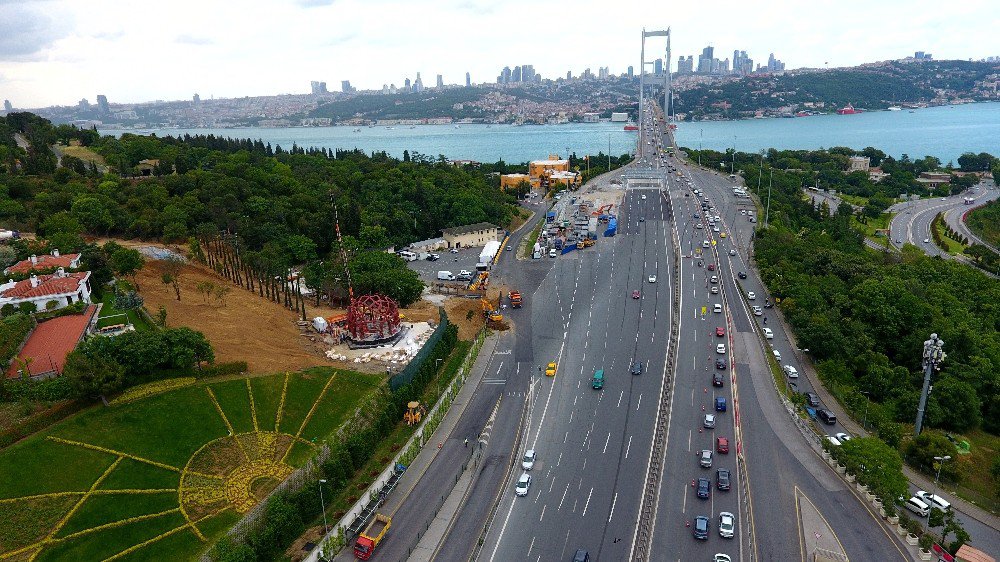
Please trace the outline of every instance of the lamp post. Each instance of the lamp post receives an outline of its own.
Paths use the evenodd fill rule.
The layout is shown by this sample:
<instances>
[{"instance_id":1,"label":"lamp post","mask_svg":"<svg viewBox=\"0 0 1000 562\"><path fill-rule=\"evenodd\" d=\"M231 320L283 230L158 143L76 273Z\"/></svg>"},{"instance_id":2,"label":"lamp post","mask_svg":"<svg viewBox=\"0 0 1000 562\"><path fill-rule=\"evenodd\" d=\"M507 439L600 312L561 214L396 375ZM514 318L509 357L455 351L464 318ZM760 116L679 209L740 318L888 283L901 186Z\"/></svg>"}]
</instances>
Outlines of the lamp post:
<instances>
[{"instance_id":1,"label":"lamp post","mask_svg":"<svg viewBox=\"0 0 1000 562\"><path fill-rule=\"evenodd\" d=\"M915 436L919 436L922 429L923 420L927 399L931 389L931 378L934 370L940 370L940 363L945 359L947 354L943 350L943 340L939 338L936 333L932 333L929 340L924 341L922 357L924 372L924 379L915 424Z\"/></svg>"},{"instance_id":2,"label":"lamp post","mask_svg":"<svg viewBox=\"0 0 1000 562\"><path fill-rule=\"evenodd\" d=\"M327 517L325 507L325 503L323 495L322 485L327 483L327 479L320 479L319 482L320 486L319 487L321 502L321 506L323 513L324 526L325 534L329 534L329 527L327 521Z\"/></svg>"},{"instance_id":3,"label":"lamp post","mask_svg":"<svg viewBox=\"0 0 1000 562\"><path fill-rule=\"evenodd\" d=\"M934 457L934 460L938 462L938 467L937 474L934 475L934 487L940 490L940 486L938 486L938 481L941 480L941 468L944 464L944 461L951 461L951 455L946 455L942 457Z\"/></svg>"},{"instance_id":4,"label":"lamp post","mask_svg":"<svg viewBox=\"0 0 1000 562\"><path fill-rule=\"evenodd\" d=\"M866 396L865 407L863 417L863 427L867 432L867 424L866 426L868 406L870 401L870 391L859 391L862 395Z\"/></svg>"}]
</instances>

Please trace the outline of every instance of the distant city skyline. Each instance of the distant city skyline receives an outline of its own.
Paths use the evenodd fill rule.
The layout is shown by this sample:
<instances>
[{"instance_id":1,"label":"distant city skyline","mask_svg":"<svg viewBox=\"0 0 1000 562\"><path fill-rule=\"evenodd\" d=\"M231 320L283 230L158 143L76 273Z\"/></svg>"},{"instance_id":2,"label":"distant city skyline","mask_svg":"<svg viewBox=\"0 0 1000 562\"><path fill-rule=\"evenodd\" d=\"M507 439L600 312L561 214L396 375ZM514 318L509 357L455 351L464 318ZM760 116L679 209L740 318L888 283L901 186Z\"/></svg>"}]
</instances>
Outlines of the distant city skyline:
<instances>
[{"instance_id":1,"label":"distant city skyline","mask_svg":"<svg viewBox=\"0 0 1000 562\"><path fill-rule=\"evenodd\" d=\"M804 12L788 0L754 11L741 2L723 1L711 11L718 15L739 13L739 17L717 17L707 27L702 6L677 5L666 18L653 0L640 0L628 9L645 17L577 17L568 29L554 34L539 33L535 26L510 23L547 6L527 0L513 0L500 4L483 0L443 0L430 5L390 0L314 0L244 1L237 10L230 5L179 0L165 11L147 0L135 0L126 11L107 0L1 1L6 16L0 20L0 92L17 108L72 105L99 92L118 103L189 99L198 91L203 99L309 93L309 82L350 83L356 90L376 90L423 72L433 85L439 73L446 85L493 83L505 61L534 61L534 73L548 79L583 74L588 67L617 77L638 66L641 25L651 28L672 27L672 71L677 71L680 54L697 56L708 43L734 69L738 53L745 51L756 67L771 53L785 61L788 68L833 68L911 56L917 51L932 53L935 60L996 57L994 33L999 20L992 0L968 0L941 10L925 2L892 0L879 3L845 0L821 19ZM580 0L574 11L580 14L604 13L608 6L593 0ZM646 60L666 59L662 45L654 44ZM156 25L150 26L149 15L156 12ZM429 11L443 16L427 18Z\"/></svg>"}]
</instances>

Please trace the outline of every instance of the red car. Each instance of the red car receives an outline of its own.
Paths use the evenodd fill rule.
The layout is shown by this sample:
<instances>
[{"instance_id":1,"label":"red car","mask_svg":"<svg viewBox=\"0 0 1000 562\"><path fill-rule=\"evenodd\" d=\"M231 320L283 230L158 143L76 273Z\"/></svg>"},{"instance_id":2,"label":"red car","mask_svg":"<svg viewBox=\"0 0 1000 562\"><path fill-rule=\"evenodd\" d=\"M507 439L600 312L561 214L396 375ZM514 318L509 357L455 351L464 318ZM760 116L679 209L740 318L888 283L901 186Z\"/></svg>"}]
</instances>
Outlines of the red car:
<instances>
[{"instance_id":1,"label":"red car","mask_svg":"<svg viewBox=\"0 0 1000 562\"><path fill-rule=\"evenodd\" d=\"M729 445L728 438L724 437L717 437L717 452L723 454L729 454Z\"/></svg>"},{"instance_id":2,"label":"red car","mask_svg":"<svg viewBox=\"0 0 1000 562\"><path fill-rule=\"evenodd\" d=\"M632 293L632 298L635 299L639 299L640 297L640 291L638 290L634 290Z\"/></svg>"},{"instance_id":3,"label":"red car","mask_svg":"<svg viewBox=\"0 0 1000 562\"><path fill-rule=\"evenodd\" d=\"M707 267L709 271L714 271L715 269L715 265L714 263L710 263Z\"/></svg>"},{"instance_id":4,"label":"red car","mask_svg":"<svg viewBox=\"0 0 1000 562\"><path fill-rule=\"evenodd\" d=\"M717 327L715 333L717 337L724 337L725 335L725 331L723 327Z\"/></svg>"}]
</instances>

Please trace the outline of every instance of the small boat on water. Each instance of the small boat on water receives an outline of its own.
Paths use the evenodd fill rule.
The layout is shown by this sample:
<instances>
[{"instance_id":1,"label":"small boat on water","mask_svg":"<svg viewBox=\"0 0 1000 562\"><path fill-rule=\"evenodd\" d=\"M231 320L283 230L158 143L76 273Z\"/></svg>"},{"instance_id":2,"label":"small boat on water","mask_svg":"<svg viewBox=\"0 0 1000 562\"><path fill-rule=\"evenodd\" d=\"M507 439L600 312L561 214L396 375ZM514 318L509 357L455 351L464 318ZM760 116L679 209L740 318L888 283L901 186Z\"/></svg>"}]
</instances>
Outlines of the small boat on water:
<instances>
[{"instance_id":1,"label":"small boat on water","mask_svg":"<svg viewBox=\"0 0 1000 562\"><path fill-rule=\"evenodd\" d=\"M901 107L895 106L891 106L886 109L889 111L901 111L902 109Z\"/></svg>"},{"instance_id":2,"label":"small boat on water","mask_svg":"<svg viewBox=\"0 0 1000 562\"><path fill-rule=\"evenodd\" d=\"M626 131L638 131L638 127L635 123L631 122L628 122L624 127L625 132Z\"/></svg>"},{"instance_id":3,"label":"small boat on water","mask_svg":"<svg viewBox=\"0 0 1000 562\"><path fill-rule=\"evenodd\" d=\"M353 131L354 132L356 133L361 131L361 129L359 128L354 128Z\"/></svg>"}]
</instances>

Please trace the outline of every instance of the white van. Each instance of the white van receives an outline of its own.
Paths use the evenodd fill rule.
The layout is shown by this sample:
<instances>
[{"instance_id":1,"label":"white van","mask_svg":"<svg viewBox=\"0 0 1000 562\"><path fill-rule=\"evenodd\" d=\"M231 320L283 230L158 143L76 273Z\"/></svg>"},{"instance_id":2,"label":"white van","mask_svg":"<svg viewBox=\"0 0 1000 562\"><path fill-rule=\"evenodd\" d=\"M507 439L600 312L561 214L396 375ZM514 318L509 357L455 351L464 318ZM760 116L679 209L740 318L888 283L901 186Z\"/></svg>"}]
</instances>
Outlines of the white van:
<instances>
[{"instance_id":1,"label":"white van","mask_svg":"<svg viewBox=\"0 0 1000 562\"><path fill-rule=\"evenodd\" d=\"M437 279L440 280L451 281L456 280L456 277L449 271L437 271Z\"/></svg>"},{"instance_id":2,"label":"white van","mask_svg":"<svg viewBox=\"0 0 1000 562\"><path fill-rule=\"evenodd\" d=\"M722 307L722 305L717 303L717 304L714 305L713 310L714 313L721 313L723 312Z\"/></svg>"},{"instance_id":3,"label":"white van","mask_svg":"<svg viewBox=\"0 0 1000 562\"><path fill-rule=\"evenodd\" d=\"M550 249L549 253L549 257L551 258L555 258L559 255L558 254L557 250L553 248L554 249Z\"/></svg>"},{"instance_id":4,"label":"white van","mask_svg":"<svg viewBox=\"0 0 1000 562\"><path fill-rule=\"evenodd\" d=\"M398 251L398 255L405 260L410 262L415 261L419 259L418 255L416 253L404 250L399 252Z\"/></svg>"},{"instance_id":5,"label":"white van","mask_svg":"<svg viewBox=\"0 0 1000 562\"><path fill-rule=\"evenodd\" d=\"M907 500L904 504L905 508L922 517L928 517L930 510L929 506L920 499L914 496Z\"/></svg>"},{"instance_id":6,"label":"white van","mask_svg":"<svg viewBox=\"0 0 1000 562\"><path fill-rule=\"evenodd\" d=\"M781 360L781 355L779 351L775 349L773 352L772 352L775 359L780 362Z\"/></svg>"}]
</instances>

